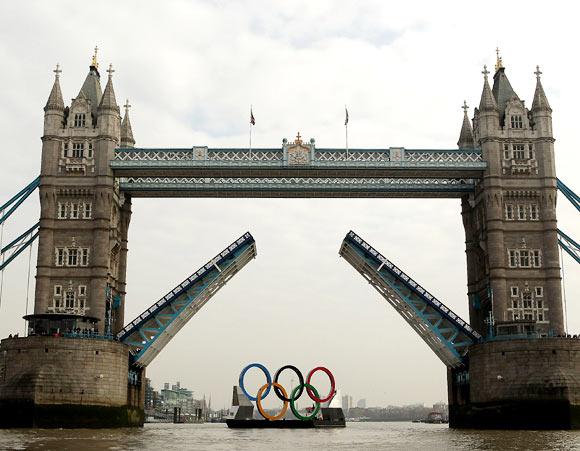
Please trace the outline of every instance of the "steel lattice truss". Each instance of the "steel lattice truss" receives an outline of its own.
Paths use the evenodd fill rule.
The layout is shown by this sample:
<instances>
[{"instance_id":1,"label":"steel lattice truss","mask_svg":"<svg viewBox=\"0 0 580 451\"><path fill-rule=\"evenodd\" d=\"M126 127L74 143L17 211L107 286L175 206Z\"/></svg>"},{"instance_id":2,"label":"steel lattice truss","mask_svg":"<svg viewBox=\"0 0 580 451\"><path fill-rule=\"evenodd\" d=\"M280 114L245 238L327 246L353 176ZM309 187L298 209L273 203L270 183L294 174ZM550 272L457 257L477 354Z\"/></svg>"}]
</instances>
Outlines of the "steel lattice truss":
<instances>
[{"instance_id":1,"label":"steel lattice truss","mask_svg":"<svg viewBox=\"0 0 580 451\"><path fill-rule=\"evenodd\" d=\"M442 361L449 367L455 368L464 365L463 360L469 346L480 340L481 336L467 323L421 286L352 231L345 237L340 250L340 255L358 271L396 310L421 337Z\"/></svg>"},{"instance_id":2,"label":"steel lattice truss","mask_svg":"<svg viewBox=\"0 0 580 451\"><path fill-rule=\"evenodd\" d=\"M184 281L126 326L117 334L117 338L130 346L132 364L139 367L144 367L150 363L180 329L207 303L209 299L239 271L256 256L256 248L255 241L250 233L246 233Z\"/></svg>"},{"instance_id":3,"label":"steel lattice truss","mask_svg":"<svg viewBox=\"0 0 580 451\"><path fill-rule=\"evenodd\" d=\"M293 177L271 178L249 177L129 177L120 179L120 189L136 197L153 196L225 197L403 197L409 195L419 197L423 195L434 195L442 197L458 197L474 190L475 183L474 179L454 178L349 178Z\"/></svg>"},{"instance_id":4,"label":"steel lattice truss","mask_svg":"<svg viewBox=\"0 0 580 451\"><path fill-rule=\"evenodd\" d=\"M192 148L170 149L140 148L124 148L116 149L115 156L115 162L159 162L164 161L183 162L188 161L203 164L211 162L255 164L259 165L265 162L276 162L280 164L286 164L284 149L213 149L205 147L194 147ZM463 149L438 150L397 148L397 156L391 156L391 149L327 149L317 149L313 147L311 164L327 162L338 163L351 163L355 162L368 163L402 162L452 166L463 163L484 163L480 149L467 150Z\"/></svg>"},{"instance_id":5,"label":"steel lattice truss","mask_svg":"<svg viewBox=\"0 0 580 451\"><path fill-rule=\"evenodd\" d=\"M120 178L121 189L134 196L195 197L445 197L458 197L474 190L475 184L487 166L480 149L439 150L393 148L383 149L319 149L311 144L292 145L285 143L281 149L221 149L202 147L179 149L156 149L128 148L116 149L115 156L110 165L116 177ZM301 152L298 159L295 152Z\"/></svg>"}]
</instances>

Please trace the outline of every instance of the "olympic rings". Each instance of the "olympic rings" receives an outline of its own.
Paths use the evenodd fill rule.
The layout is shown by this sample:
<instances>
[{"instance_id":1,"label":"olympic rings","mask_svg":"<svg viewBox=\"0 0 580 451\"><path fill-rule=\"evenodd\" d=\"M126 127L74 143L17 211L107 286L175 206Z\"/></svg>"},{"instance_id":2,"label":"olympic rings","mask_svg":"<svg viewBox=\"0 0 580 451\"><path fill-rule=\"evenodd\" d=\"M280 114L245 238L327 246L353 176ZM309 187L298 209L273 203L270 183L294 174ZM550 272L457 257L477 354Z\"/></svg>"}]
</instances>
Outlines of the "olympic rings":
<instances>
[{"instance_id":1,"label":"olympic rings","mask_svg":"<svg viewBox=\"0 0 580 451\"><path fill-rule=\"evenodd\" d=\"M311 370L307 377L306 386L307 391L310 398L314 401L322 403L330 400L334 396L335 392L335 380L333 374L326 368L321 366L315 368ZM331 386L328 396L322 399L319 398L317 393L313 394L309 387L313 374L317 371L322 371L327 374L330 380Z\"/></svg>"},{"instance_id":2,"label":"olympic rings","mask_svg":"<svg viewBox=\"0 0 580 451\"><path fill-rule=\"evenodd\" d=\"M314 419L320 411L320 401L315 401L316 406L312 413L308 416L302 416L297 410L295 406L295 396L298 390L303 390L305 386L308 393L312 390L317 397L319 396L318 392L313 386L308 383L304 383L306 384L301 384L294 388L291 394L290 400L290 406L293 413L297 418L304 421Z\"/></svg>"},{"instance_id":3,"label":"olympic rings","mask_svg":"<svg viewBox=\"0 0 580 451\"><path fill-rule=\"evenodd\" d=\"M331 400L336 393L336 387L334 376L327 368L320 366L313 369L309 372L305 383L302 373L299 369L292 365L285 365L277 370L274 377L274 381L272 381L271 374L265 366L259 363L251 363L242 370L239 377L239 386L248 399L252 401L256 401L256 405L260 414L267 420L279 420L286 414L289 402L292 411L295 417L301 420L310 420L315 418L320 410L321 404ZM252 368L258 368L264 373L267 382L258 391L256 397L251 396L244 387L244 379L247 371ZM321 398L315 387L311 385L311 381L313 374L318 371L323 371L329 378L331 386L328 394L325 398ZM279 413L275 415L270 415L265 412L262 406L262 402L268 395L272 387L277 397L285 403ZM281 374L286 369L292 370L298 376L299 384L293 389L289 398L285 389L278 381ZM294 403L302 396L305 388L310 399L315 402L315 407L309 416L301 416Z\"/></svg>"},{"instance_id":4,"label":"olympic rings","mask_svg":"<svg viewBox=\"0 0 580 451\"><path fill-rule=\"evenodd\" d=\"M257 401L257 397L252 397L246 390L244 386L244 377L248 370L254 367L259 368L263 372L266 377L267 381L267 388L265 392L261 398L262 400L267 397L270 391L272 385L272 381L271 376L269 372L265 366L259 363L253 363L248 365L244 368L240 374L239 379L239 385L245 395L252 401Z\"/></svg>"},{"instance_id":5,"label":"olympic rings","mask_svg":"<svg viewBox=\"0 0 580 451\"><path fill-rule=\"evenodd\" d=\"M269 391L270 385L274 386L275 390L280 390L284 398L287 398L287 393L284 387L280 384L274 381L271 385L266 383L258 390L256 404L259 412L265 419L273 421L278 420L284 417L288 408L288 401L285 401L281 410L277 415L272 416L266 413L261 405L262 393L268 388Z\"/></svg>"},{"instance_id":6,"label":"olympic rings","mask_svg":"<svg viewBox=\"0 0 580 451\"><path fill-rule=\"evenodd\" d=\"M280 375L284 370L289 369L295 372L298 377L299 381L299 385L301 388L295 399L299 399L303 392L304 388L304 379L302 374L299 369L292 365L285 365L276 371L274 378L274 382L277 383ZM280 400L288 402L291 400L287 398L287 395L283 395L274 383L274 390L276 394Z\"/></svg>"}]
</instances>

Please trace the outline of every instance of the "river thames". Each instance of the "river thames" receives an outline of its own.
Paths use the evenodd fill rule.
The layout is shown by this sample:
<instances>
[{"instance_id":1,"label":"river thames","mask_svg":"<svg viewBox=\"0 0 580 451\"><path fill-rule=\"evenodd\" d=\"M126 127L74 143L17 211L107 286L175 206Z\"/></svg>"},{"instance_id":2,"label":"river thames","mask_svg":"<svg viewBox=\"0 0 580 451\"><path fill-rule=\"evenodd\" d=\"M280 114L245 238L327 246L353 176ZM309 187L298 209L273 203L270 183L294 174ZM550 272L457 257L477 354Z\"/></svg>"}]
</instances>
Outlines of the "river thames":
<instances>
[{"instance_id":1,"label":"river thames","mask_svg":"<svg viewBox=\"0 0 580 451\"><path fill-rule=\"evenodd\" d=\"M270 450L305 450L322 449L345 450L377 450L381 449L404 450L580 450L580 431L493 431L453 430L444 425L415 424L406 422L396 423L367 422L363 423L348 423L345 429L311 430L230 430L223 424L180 425L168 424L146 424L144 428L128 429L88 430L44 430L38 429L16 430L0 430L0 450L61 450L80 451L115 450Z\"/></svg>"}]
</instances>

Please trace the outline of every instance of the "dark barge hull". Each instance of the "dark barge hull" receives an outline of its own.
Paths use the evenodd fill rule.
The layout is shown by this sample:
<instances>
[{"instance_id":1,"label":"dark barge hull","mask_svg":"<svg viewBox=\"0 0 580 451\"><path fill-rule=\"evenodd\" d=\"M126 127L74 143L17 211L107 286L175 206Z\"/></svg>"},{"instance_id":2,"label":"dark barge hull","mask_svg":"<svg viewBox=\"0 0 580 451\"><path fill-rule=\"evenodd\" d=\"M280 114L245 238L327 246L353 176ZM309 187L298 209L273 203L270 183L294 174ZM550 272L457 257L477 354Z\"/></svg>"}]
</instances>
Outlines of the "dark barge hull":
<instances>
[{"instance_id":1,"label":"dark barge hull","mask_svg":"<svg viewBox=\"0 0 580 451\"><path fill-rule=\"evenodd\" d=\"M345 427L346 425L345 421L311 420L300 420L294 419L274 421L255 419L246 420L238 419L227 419L226 421L228 428L255 428L278 429L299 429L322 428L338 428Z\"/></svg>"}]
</instances>

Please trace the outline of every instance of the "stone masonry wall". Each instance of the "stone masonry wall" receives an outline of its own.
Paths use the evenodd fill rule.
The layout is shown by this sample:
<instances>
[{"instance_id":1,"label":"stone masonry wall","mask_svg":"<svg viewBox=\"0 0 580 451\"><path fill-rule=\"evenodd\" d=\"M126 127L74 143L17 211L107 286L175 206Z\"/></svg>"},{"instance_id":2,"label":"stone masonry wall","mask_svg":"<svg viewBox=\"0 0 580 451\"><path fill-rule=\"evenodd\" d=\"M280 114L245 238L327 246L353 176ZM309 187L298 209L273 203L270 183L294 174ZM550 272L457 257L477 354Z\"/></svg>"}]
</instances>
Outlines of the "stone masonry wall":
<instances>
[{"instance_id":1,"label":"stone masonry wall","mask_svg":"<svg viewBox=\"0 0 580 451\"><path fill-rule=\"evenodd\" d=\"M526 401L549 400L567 400L573 405L580 405L580 339L558 338L543 338L532 340L511 340L491 342L472 346L469 351L470 399L471 403L484 403L513 400Z\"/></svg>"},{"instance_id":2,"label":"stone masonry wall","mask_svg":"<svg viewBox=\"0 0 580 451\"><path fill-rule=\"evenodd\" d=\"M37 405L71 404L80 405L126 406L127 400L128 347L122 343L106 340L74 339L59 337L34 336L25 338L10 338L0 341L0 400L28 400Z\"/></svg>"}]
</instances>

